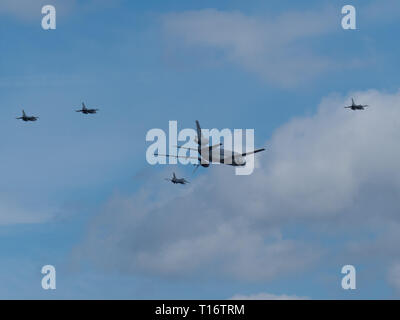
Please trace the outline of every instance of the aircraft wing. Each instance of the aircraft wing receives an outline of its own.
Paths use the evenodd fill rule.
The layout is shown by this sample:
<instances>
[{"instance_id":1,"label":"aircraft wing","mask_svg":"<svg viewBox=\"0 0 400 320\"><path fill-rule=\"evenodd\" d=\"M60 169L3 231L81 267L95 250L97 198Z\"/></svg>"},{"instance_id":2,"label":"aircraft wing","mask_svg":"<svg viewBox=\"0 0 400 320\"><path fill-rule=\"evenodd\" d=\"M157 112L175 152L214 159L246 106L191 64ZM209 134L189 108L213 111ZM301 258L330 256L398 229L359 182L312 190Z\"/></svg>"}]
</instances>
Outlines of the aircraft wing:
<instances>
[{"instance_id":1,"label":"aircraft wing","mask_svg":"<svg viewBox=\"0 0 400 320\"><path fill-rule=\"evenodd\" d=\"M197 153L198 150L199 149L187 147L181 146L175 146L179 149L183 149L196 151Z\"/></svg>"},{"instance_id":2,"label":"aircraft wing","mask_svg":"<svg viewBox=\"0 0 400 320\"><path fill-rule=\"evenodd\" d=\"M257 149L253 151L244 153L242 153L242 156L246 156L248 155L257 153L265 150L265 148L260 148L262 149Z\"/></svg>"},{"instance_id":3,"label":"aircraft wing","mask_svg":"<svg viewBox=\"0 0 400 320\"><path fill-rule=\"evenodd\" d=\"M198 160L198 157L184 156L171 155L165 154L160 154L156 153L153 155L158 156L163 156L168 157L179 158L190 159L194 159Z\"/></svg>"},{"instance_id":4,"label":"aircraft wing","mask_svg":"<svg viewBox=\"0 0 400 320\"><path fill-rule=\"evenodd\" d=\"M220 147L221 145L222 147L222 143L218 143L220 144L213 145L208 148L213 149Z\"/></svg>"}]
</instances>

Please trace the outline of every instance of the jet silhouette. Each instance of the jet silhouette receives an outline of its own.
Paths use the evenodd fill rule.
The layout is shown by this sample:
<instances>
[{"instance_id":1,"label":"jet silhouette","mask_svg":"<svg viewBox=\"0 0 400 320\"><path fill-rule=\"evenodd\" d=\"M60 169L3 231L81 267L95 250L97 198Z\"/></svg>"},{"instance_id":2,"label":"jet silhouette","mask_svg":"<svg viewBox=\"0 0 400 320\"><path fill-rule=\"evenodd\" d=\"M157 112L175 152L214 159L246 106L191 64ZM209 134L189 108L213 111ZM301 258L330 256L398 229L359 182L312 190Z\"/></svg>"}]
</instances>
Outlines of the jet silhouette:
<instances>
[{"instance_id":1,"label":"jet silhouette","mask_svg":"<svg viewBox=\"0 0 400 320\"><path fill-rule=\"evenodd\" d=\"M80 112L84 114L93 114L98 113L96 112L100 109L90 109L86 108L85 103L82 103L82 109L78 110L76 110L76 112Z\"/></svg>"},{"instance_id":2,"label":"jet silhouette","mask_svg":"<svg viewBox=\"0 0 400 320\"><path fill-rule=\"evenodd\" d=\"M27 116L24 111L23 109L22 112L22 117L17 117L16 119L22 120L26 122L30 121L34 122L32 121L38 121L36 120L40 118L39 117L31 116Z\"/></svg>"},{"instance_id":3,"label":"jet silhouette","mask_svg":"<svg viewBox=\"0 0 400 320\"><path fill-rule=\"evenodd\" d=\"M177 178L175 174L175 172L173 172L173 176L172 179L168 179L166 178L165 180L169 181L175 184L183 184L183 185L187 183L191 183L183 178Z\"/></svg>"},{"instance_id":4,"label":"jet silhouette","mask_svg":"<svg viewBox=\"0 0 400 320\"><path fill-rule=\"evenodd\" d=\"M345 108L350 108L352 110L365 110L366 107L368 107L368 105L359 105L355 104L353 97L352 100L352 105L344 107Z\"/></svg>"}]
</instances>

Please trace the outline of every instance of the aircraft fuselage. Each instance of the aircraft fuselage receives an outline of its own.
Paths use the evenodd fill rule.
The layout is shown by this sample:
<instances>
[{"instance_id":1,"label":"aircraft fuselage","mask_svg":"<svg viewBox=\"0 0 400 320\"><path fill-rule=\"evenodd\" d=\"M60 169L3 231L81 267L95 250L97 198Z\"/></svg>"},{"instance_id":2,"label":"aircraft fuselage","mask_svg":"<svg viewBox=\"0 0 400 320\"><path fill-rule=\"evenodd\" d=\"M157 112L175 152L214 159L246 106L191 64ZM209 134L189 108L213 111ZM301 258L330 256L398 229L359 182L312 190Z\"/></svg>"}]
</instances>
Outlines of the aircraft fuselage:
<instances>
[{"instance_id":1,"label":"aircraft fuselage","mask_svg":"<svg viewBox=\"0 0 400 320\"><path fill-rule=\"evenodd\" d=\"M199 152L200 156L199 157L200 165L204 167L209 167L210 163L217 163L229 165L234 166L245 166L246 162L245 158L240 153L231 151L232 150L227 150L223 148L212 149L211 147L207 147L201 148L199 146Z\"/></svg>"},{"instance_id":2,"label":"aircraft fuselage","mask_svg":"<svg viewBox=\"0 0 400 320\"><path fill-rule=\"evenodd\" d=\"M97 110L93 109L84 109L79 111L82 112L84 114L93 114L97 113Z\"/></svg>"},{"instance_id":3,"label":"aircraft fuselage","mask_svg":"<svg viewBox=\"0 0 400 320\"><path fill-rule=\"evenodd\" d=\"M349 108L352 110L365 110L365 107L361 105L353 105L351 106L346 107Z\"/></svg>"},{"instance_id":4,"label":"aircraft fuselage","mask_svg":"<svg viewBox=\"0 0 400 320\"><path fill-rule=\"evenodd\" d=\"M171 182L175 184L186 184L186 181L183 179L172 179Z\"/></svg>"},{"instance_id":5,"label":"aircraft fuselage","mask_svg":"<svg viewBox=\"0 0 400 320\"><path fill-rule=\"evenodd\" d=\"M36 117L30 117L24 116L16 119L19 119L25 122L30 122L30 121L32 122L37 121L38 118Z\"/></svg>"}]
</instances>

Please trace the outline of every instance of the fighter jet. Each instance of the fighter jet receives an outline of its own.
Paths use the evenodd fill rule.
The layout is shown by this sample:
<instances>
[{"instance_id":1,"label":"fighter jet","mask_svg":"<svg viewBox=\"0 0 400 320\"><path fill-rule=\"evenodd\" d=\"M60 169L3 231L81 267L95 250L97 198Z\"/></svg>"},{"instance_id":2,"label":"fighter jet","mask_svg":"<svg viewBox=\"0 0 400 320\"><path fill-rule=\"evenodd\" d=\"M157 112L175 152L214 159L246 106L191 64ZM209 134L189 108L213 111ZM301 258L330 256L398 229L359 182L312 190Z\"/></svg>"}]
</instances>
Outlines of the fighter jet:
<instances>
[{"instance_id":1,"label":"fighter jet","mask_svg":"<svg viewBox=\"0 0 400 320\"><path fill-rule=\"evenodd\" d=\"M98 113L96 112L100 109L90 109L86 108L85 103L82 103L82 109L78 110L75 111L78 112L82 112L84 114L93 114Z\"/></svg>"},{"instance_id":2,"label":"fighter jet","mask_svg":"<svg viewBox=\"0 0 400 320\"><path fill-rule=\"evenodd\" d=\"M215 145L209 146L209 140L202 135L201 128L199 122L196 119L196 124L197 136L195 139L195 141L198 145L197 149L180 146L176 147L189 150L194 150L200 153L198 157L185 156L181 156L155 153L155 156L164 156L169 157L191 159L195 159L199 161L195 166L194 172L200 166L208 168L212 163L217 163L229 165L234 166L246 166L246 161L245 157L248 155L257 153L265 150L265 148L257 149L253 151L241 153L225 149L221 147L223 145L220 143Z\"/></svg>"},{"instance_id":3,"label":"fighter jet","mask_svg":"<svg viewBox=\"0 0 400 320\"><path fill-rule=\"evenodd\" d=\"M169 181L175 184L183 184L183 185L187 183L191 183L183 178L177 178L175 174L175 172L173 172L173 176L172 179L170 179L166 178L165 180Z\"/></svg>"},{"instance_id":4,"label":"fighter jet","mask_svg":"<svg viewBox=\"0 0 400 320\"><path fill-rule=\"evenodd\" d=\"M36 120L40 118L39 117L31 116L27 116L24 111L23 109L22 112L22 117L17 117L16 119L22 120L26 122L30 121L34 122L32 121L38 121Z\"/></svg>"},{"instance_id":5,"label":"fighter jet","mask_svg":"<svg viewBox=\"0 0 400 320\"><path fill-rule=\"evenodd\" d=\"M369 106L367 105L356 105L353 98L352 99L352 105L344 107L345 108L350 108L352 110L363 110L367 107Z\"/></svg>"}]
</instances>

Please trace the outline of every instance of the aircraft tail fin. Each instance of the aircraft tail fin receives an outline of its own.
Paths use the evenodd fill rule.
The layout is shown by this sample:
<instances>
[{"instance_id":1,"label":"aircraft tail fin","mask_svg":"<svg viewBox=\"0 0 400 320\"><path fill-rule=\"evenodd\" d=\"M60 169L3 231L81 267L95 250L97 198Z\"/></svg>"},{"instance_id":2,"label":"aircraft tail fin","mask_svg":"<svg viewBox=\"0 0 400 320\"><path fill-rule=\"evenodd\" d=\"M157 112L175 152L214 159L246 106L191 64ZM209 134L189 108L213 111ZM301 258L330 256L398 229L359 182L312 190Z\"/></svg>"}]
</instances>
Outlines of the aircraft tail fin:
<instances>
[{"instance_id":1,"label":"aircraft tail fin","mask_svg":"<svg viewBox=\"0 0 400 320\"><path fill-rule=\"evenodd\" d=\"M196 142L201 146L209 143L209 139L205 138L202 134L200 125L198 120L196 120L196 125L197 137L195 138L195 142Z\"/></svg>"},{"instance_id":2,"label":"aircraft tail fin","mask_svg":"<svg viewBox=\"0 0 400 320\"><path fill-rule=\"evenodd\" d=\"M22 110L22 114L24 118L26 115L24 110Z\"/></svg>"},{"instance_id":3,"label":"aircraft tail fin","mask_svg":"<svg viewBox=\"0 0 400 320\"><path fill-rule=\"evenodd\" d=\"M355 103L353 97L352 100L352 104L354 107Z\"/></svg>"},{"instance_id":4,"label":"aircraft tail fin","mask_svg":"<svg viewBox=\"0 0 400 320\"><path fill-rule=\"evenodd\" d=\"M175 180L176 177L175 172L173 172L173 177Z\"/></svg>"},{"instance_id":5,"label":"aircraft tail fin","mask_svg":"<svg viewBox=\"0 0 400 320\"><path fill-rule=\"evenodd\" d=\"M196 127L198 143L201 144L202 135L201 130L200 124L198 120L196 120Z\"/></svg>"},{"instance_id":6,"label":"aircraft tail fin","mask_svg":"<svg viewBox=\"0 0 400 320\"><path fill-rule=\"evenodd\" d=\"M85 110L86 110L86 106L84 102L82 102L82 109Z\"/></svg>"}]
</instances>

